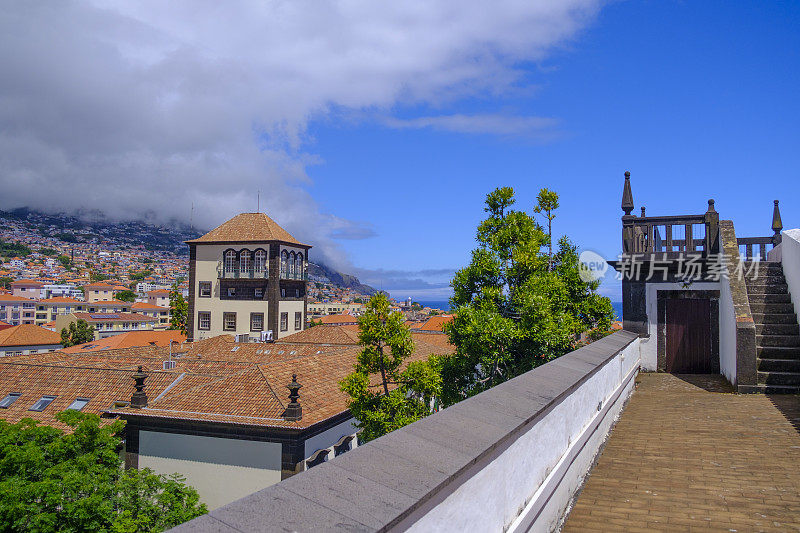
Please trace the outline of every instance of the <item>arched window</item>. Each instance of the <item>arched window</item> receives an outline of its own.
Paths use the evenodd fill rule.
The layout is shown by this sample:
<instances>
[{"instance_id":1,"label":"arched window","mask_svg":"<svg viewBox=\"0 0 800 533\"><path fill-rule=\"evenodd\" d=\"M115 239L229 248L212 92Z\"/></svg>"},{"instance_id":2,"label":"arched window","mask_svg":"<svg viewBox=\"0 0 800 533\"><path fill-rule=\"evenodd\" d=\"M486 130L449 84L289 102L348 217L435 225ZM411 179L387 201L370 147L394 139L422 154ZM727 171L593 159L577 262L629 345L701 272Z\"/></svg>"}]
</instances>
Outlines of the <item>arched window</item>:
<instances>
[{"instance_id":1,"label":"arched window","mask_svg":"<svg viewBox=\"0 0 800 533\"><path fill-rule=\"evenodd\" d=\"M255 252L254 257L254 271L257 273L263 273L266 269L266 252L260 249Z\"/></svg>"},{"instance_id":2,"label":"arched window","mask_svg":"<svg viewBox=\"0 0 800 533\"><path fill-rule=\"evenodd\" d=\"M225 253L225 273L231 273L235 272L236 268L236 252L233 250L227 250Z\"/></svg>"},{"instance_id":3,"label":"arched window","mask_svg":"<svg viewBox=\"0 0 800 533\"><path fill-rule=\"evenodd\" d=\"M251 253L248 249L244 249L239 252L239 264L241 273L247 273L251 271L252 265L251 257Z\"/></svg>"},{"instance_id":4,"label":"arched window","mask_svg":"<svg viewBox=\"0 0 800 533\"><path fill-rule=\"evenodd\" d=\"M282 277L284 277L289 274L288 273L287 269L288 265L288 252L284 250L281 255L281 263L280 268Z\"/></svg>"},{"instance_id":5,"label":"arched window","mask_svg":"<svg viewBox=\"0 0 800 533\"><path fill-rule=\"evenodd\" d=\"M303 254L299 252L296 256L295 261L295 269L296 277L300 279L302 279L303 270Z\"/></svg>"},{"instance_id":6,"label":"arched window","mask_svg":"<svg viewBox=\"0 0 800 533\"><path fill-rule=\"evenodd\" d=\"M295 254L293 251L290 255L289 262L289 277L294 279L295 275Z\"/></svg>"}]
</instances>

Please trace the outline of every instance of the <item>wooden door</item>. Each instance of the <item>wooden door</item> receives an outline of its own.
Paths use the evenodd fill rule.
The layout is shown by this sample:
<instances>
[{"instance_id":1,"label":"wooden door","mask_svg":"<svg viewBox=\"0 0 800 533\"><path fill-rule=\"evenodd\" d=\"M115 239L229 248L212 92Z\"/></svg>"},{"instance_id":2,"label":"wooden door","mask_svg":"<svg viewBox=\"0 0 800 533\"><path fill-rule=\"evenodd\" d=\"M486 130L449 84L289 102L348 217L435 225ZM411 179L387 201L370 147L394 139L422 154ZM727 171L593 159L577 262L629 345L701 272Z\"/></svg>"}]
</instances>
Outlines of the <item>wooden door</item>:
<instances>
[{"instance_id":1,"label":"wooden door","mask_svg":"<svg viewBox=\"0 0 800 533\"><path fill-rule=\"evenodd\" d=\"M711 347L710 301L706 299L666 299L666 371L676 373L713 373Z\"/></svg>"}]
</instances>

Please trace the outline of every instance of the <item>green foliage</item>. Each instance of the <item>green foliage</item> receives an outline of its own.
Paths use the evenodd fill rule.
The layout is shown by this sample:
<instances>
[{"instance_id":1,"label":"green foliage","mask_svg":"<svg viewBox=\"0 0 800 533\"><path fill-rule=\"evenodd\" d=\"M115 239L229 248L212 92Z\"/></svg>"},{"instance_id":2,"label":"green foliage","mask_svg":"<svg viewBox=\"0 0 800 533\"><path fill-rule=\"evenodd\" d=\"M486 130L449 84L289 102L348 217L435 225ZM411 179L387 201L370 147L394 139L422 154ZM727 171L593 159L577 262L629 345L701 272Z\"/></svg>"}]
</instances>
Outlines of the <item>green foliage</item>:
<instances>
[{"instance_id":1,"label":"green foliage","mask_svg":"<svg viewBox=\"0 0 800 533\"><path fill-rule=\"evenodd\" d=\"M130 302L134 302L136 298L136 293L131 290L123 290L125 291L120 291L116 293L115 298L120 301Z\"/></svg>"},{"instance_id":2,"label":"green foliage","mask_svg":"<svg viewBox=\"0 0 800 533\"><path fill-rule=\"evenodd\" d=\"M41 254L47 256L53 256L58 255L58 251L54 249L44 247L46 248L41 248L37 251Z\"/></svg>"},{"instance_id":3,"label":"green foliage","mask_svg":"<svg viewBox=\"0 0 800 533\"><path fill-rule=\"evenodd\" d=\"M0 419L0 521L3 531L94 531L119 532L160 531L177 525L207 512L194 489L185 485L181 477L157 475L150 470L123 470L120 457L121 440L118 435L125 424L119 421L101 427L99 416L72 410L59 413L56 418L73 429L70 434L49 426L41 426L33 419L25 419L14 425Z\"/></svg>"},{"instance_id":4,"label":"green foliage","mask_svg":"<svg viewBox=\"0 0 800 533\"><path fill-rule=\"evenodd\" d=\"M64 242L72 243L76 243L79 242L77 237L73 234L71 233L64 232L56 234L55 233L54 237Z\"/></svg>"},{"instance_id":5,"label":"green foliage","mask_svg":"<svg viewBox=\"0 0 800 533\"><path fill-rule=\"evenodd\" d=\"M66 255L60 255L56 258L61 264L64 269L69 270L72 268L72 261L70 257Z\"/></svg>"},{"instance_id":6,"label":"green foliage","mask_svg":"<svg viewBox=\"0 0 800 533\"><path fill-rule=\"evenodd\" d=\"M152 274L152 270L143 270L139 272L130 271L129 274L130 279L137 281L141 281Z\"/></svg>"},{"instance_id":7,"label":"green foliage","mask_svg":"<svg viewBox=\"0 0 800 533\"><path fill-rule=\"evenodd\" d=\"M31 249L23 243L13 242L7 242L0 240L0 256L9 258L16 257L26 257L32 253Z\"/></svg>"},{"instance_id":8,"label":"green foliage","mask_svg":"<svg viewBox=\"0 0 800 533\"><path fill-rule=\"evenodd\" d=\"M553 211L559 207L559 201L558 194L543 187L540 191L537 197L537 204L534 208L534 212L538 214L543 214L548 223L548 228L549 268L552 269L552 221L555 217Z\"/></svg>"},{"instance_id":9,"label":"green foliage","mask_svg":"<svg viewBox=\"0 0 800 533\"><path fill-rule=\"evenodd\" d=\"M11 288L11 284L14 280L14 278L6 276L2 276L1 278L0 276L0 288L9 289Z\"/></svg>"},{"instance_id":10,"label":"green foliage","mask_svg":"<svg viewBox=\"0 0 800 533\"><path fill-rule=\"evenodd\" d=\"M490 215L478 226L477 237L479 247L473 251L470 265L456 273L452 282L454 293L450 303L455 315L454 320L445 326L445 331L456 348L456 353L440 360L443 382L442 403L448 405L509 379L573 349L577 334L588 329L608 327L613 316L611 301L596 294L599 282L584 283L579 277L577 248L565 237L561 239L552 260L541 251L551 240L529 214L511 209L514 203L513 189L504 187L487 195L485 211ZM547 196L549 203L540 202L544 207L557 205L557 196Z\"/></svg>"},{"instance_id":11,"label":"green foliage","mask_svg":"<svg viewBox=\"0 0 800 533\"><path fill-rule=\"evenodd\" d=\"M368 301L365 312L359 319L359 344L363 347L353 373L340 382L341 389L349 395L348 407L362 429L361 438L368 441L411 423L431 413L434 398L440 394L442 385L438 359L432 355L427 361L415 361L405 364L406 359L414 352L414 345L403 315L397 312L391 312L389 300L384 293L378 293ZM377 375L377 383L371 377Z\"/></svg>"},{"instance_id":12,"label":"green foliage","mask_svg":"<svg viewBox=\"0 0 800 533\"><path fill-rule=\"evenodd\" d=\"M97 282L106 280L110 278L111 277L100 272L95 271L91 271L90 274L90 281L93 282Z\"/></svg>"},{"instance_id":13,"label":"green foliage","mask_svg":"<svg viewBox=\"0 0 800 533\"><path fill-rule=\"evenodd\" d=\"M188 335L187 330L188 304L179 289L177 284L172 286L169 296L170 298L170 308L171 312L170 321L170 325L168 329L173 330L180 330L184 335Z\"/></svg>"},{"instance_id":14,"label":"green foliage","mask_svg":"<svg viewBox=\"0 0 800 533\"><path fill-rule=\"evenodd\" d=\"M89 342L94 341L94 328L91 326L83 319L79 319L75 322L71 322L68 327L62 328L61 333L61 340L62 346L66 348L72 346Z\"/></svg>"}]
</instances>

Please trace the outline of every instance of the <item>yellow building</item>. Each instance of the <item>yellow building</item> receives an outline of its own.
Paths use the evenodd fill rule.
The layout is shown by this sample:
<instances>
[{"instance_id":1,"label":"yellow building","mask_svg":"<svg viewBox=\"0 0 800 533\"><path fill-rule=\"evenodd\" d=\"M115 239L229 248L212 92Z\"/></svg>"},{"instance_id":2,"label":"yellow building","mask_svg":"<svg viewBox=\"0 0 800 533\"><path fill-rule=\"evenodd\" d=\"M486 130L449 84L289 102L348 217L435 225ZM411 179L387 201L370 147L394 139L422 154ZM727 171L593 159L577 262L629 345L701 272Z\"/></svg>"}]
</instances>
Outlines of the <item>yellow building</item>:
<instances>
[{"instance_id":1,"label":"yellow building","mask_svg":"<svg viewBox=\"0 0 800 533\"><path fill-rule=\"evenodd\" d=\"M154 331L159 322L157 318L136 313L102 313L74 312L69 314L58 316L56 320L56 332L60 332L63 328L68 327L70 323L76 322L81 319L85 321L94 328L94 334L96 340L118 334L133 331Z\"/></svg>"}]
</instances>

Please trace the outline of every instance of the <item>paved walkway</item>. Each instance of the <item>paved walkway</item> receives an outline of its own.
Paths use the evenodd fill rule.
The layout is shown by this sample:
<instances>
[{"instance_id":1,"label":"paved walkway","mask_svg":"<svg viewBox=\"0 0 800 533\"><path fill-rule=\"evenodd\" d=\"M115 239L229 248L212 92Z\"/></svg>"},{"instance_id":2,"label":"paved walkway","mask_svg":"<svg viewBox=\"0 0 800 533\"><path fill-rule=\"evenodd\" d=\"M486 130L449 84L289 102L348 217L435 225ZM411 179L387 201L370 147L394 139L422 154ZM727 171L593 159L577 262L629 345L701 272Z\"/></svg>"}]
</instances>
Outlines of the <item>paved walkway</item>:
<instances>
[{"instance_id":1,"label":"paved walkway","mask_svg":"<svg viewBox=\"0 0 800 533\"><path fill-rule=\"evenodd\" d=\"M641 374L637 379L637 388L613 431L597 464L591 473L564 527L565 532L590 531L800 531L800 396L737 395L730 393L727 382L717 376L677 376L666 374Z\"/></svg>"}]
</instances>

